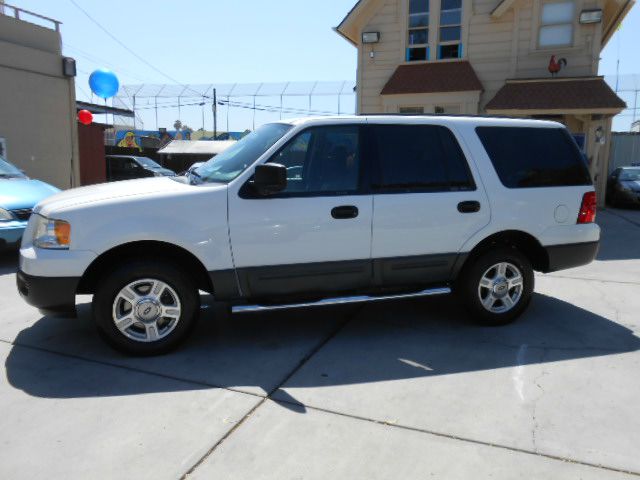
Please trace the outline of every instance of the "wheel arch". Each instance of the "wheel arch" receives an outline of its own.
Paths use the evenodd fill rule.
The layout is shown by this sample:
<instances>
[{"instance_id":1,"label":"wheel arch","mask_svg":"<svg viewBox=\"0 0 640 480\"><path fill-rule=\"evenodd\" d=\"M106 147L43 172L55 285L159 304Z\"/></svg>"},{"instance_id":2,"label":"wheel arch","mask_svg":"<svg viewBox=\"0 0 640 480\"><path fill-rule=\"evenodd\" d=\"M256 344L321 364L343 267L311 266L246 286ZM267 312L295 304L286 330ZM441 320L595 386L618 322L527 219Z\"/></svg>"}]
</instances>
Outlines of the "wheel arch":
<instances>
[{"instance_id":1,"label":"wheel arch","mask_svg":"<svg viewBox=\"0 0 640 480\"><path fill-rule=\"evenodd\" d=\"M493 234L485 238L477 244L468 254L460 256L455 269L455 273L459 274L464 268L468 264L480 255L496 247L512 247L517 249L528 258L532 265L534 270L546 273L549 269L549 257L547 251L533 235L519 230L505 230Z\"/></svg>"},{"instance_id":2,"label":"wheel arch","mask_svg":"<svg viewBox=\"0 0 640 480\"><path fill-rule=\"evenodd\" d=\"M196 282L199 289L211 293L213 292L213 284L203 263L194 255L184 248L171 243L153 240L145 240L126 243L110 249L101 254L91 263L82 276L77 290L78 294L88 294L95 293L96 286L99 279L117 264L135 258L169 259L169 262L185 270Z\"/></svg>"}]
</instances>

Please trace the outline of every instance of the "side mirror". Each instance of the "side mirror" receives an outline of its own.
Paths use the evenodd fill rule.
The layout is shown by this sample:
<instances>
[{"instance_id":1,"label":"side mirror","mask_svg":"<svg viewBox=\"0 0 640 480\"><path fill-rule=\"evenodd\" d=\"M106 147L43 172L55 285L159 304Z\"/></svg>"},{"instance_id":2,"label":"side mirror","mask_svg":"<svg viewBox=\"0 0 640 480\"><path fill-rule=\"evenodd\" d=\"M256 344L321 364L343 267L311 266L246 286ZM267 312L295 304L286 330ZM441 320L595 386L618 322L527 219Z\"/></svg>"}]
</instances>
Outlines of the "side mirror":
<instances>
[{"instance_id":1,"label":"side mirror","mask_svg":"<svg viewBox=\"0 0 640 480\"><path fill-rule=\"evenodd\" d=\"M287 185L287 171L285 166L273 163L268 163L256 166L254 174L253 186L260 195L267 195L279 192L285 189Z\"/></svg>"}]
</instances>

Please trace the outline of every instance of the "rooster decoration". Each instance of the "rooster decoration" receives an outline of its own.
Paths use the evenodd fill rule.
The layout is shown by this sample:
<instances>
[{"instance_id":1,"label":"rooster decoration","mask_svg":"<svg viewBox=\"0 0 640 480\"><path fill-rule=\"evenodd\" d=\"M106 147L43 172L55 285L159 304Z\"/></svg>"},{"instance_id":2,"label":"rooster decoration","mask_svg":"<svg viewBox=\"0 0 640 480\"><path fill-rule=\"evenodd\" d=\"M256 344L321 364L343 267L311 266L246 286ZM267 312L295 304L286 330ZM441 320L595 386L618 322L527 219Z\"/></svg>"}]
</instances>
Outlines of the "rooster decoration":
<instances>
[{"instance_id":1,"label":"rooster decoration","mask_svg":"<svg viewBox=\"0 0 640 480\"><path fill-rule=\"evenodd\" d=\"M551 76L556 77L558 73L561 69L567 65L567 62L565 58L561 58L556 61L556 56L552 54L548 67L548 71L553 75Z\"/></svg>"}]
</instances>

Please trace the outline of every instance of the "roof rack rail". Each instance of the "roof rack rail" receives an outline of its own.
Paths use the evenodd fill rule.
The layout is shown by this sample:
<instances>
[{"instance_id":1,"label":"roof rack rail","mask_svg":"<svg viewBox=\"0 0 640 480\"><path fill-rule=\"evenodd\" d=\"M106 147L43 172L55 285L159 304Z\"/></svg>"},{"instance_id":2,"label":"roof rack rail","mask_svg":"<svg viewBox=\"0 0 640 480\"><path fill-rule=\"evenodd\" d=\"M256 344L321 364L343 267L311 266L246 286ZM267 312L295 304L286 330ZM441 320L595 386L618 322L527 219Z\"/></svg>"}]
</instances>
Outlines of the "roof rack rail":
<instances>
[{"instance_id":1,"label":"roof rack rail","mask_svg":"<svg viewBox=\"0 0 640 480\"><path fill-rule=\"evenodd\" d=\"M358 116L372 117L381 116L406 117L423 117L427 118L440 117L449 117L472 118L484 118L507 119L534 120L549 120L547 119L539 119L528 117L522 117L494 114L437 114L433 113L413 114L389 113L362 113L357 115Z\"/></svg>"}]
</instances>

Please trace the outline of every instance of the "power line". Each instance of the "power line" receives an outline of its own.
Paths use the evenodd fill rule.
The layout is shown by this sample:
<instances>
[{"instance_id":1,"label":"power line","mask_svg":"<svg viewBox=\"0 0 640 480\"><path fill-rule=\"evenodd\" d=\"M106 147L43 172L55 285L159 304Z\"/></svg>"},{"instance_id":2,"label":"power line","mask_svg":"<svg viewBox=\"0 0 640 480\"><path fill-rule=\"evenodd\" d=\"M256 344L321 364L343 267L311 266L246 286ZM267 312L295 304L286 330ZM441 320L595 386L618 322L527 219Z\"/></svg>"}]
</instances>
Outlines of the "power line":
<instances>
[{"instance_id":1,"label":"power line","mask_svg":"<svg viewBox=\"0 0 640 480\"><path fill-rule=\"evenodd\" d=\"M76 86L88 99L92 97L91 96L82 86L76 84Z\"/></svg>"},{"instance_id":2,"label":"power line","mask_svg":"<svg viewBox=\"0 0 640 480\"><path fill-rule=\"evenodd\" d=\"M116 37L96 20L74 0L69 0L73 5L81 11L84 15L113 40L132 55L140 61L167 79L176 84L187 87L183 84L174 78L165 73L146 60L146 59L136 53Z\"/></svg>"},{"instance_id":3,"label":"power line","mask_svg":"<svg viewBox=\"0 0 640 480\"><path fill-rule=\"evenodd\" d=\"M110 62L93 55L64 42L63 44L64 47L69 48L75 51L77 55L97 65L105 65L122 72L127 76L140 81L144 82L145 80L133 73L129 70L118 66Z\"/></svg>"}]
</instances>

